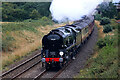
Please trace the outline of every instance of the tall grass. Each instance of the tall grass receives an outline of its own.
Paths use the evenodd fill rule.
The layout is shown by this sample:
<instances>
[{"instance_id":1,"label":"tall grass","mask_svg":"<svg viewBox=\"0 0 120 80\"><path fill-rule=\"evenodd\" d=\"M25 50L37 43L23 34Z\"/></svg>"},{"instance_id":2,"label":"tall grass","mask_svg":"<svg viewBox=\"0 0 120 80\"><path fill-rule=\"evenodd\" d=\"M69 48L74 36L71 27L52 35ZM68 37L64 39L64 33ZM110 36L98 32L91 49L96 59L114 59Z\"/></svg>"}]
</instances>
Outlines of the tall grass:
<instances>
[{"instance_id":1,"label":"tall grass","mask_svg":"<svg viewBox=\"0 0 120 80\"><path fill-rule=\"evenodd\" d=\"M6 24L2 24L2 29L3 33L8 32L22 30L26 30L31 31L36 33L37 31L35 28L42 26L51 25L53 24L52 20L49 19L45 20L43 18L39 20L33 20L29 19L31 20L26 20L23 22L17 22Z\"/></svg>"},{"instance_id":2,"label":"tall grass","mask_svg":"<svg viewBox=\"0 0 120 80\"><path fill-rule=\"evenodd\" d=\"M59 27L65 24L58 24L52 25L55 23L51 21L45 17L40 20L26 20L22 22L7 23L7 24L4 23L2 27L3 27L3 35L2 33L3 39L2 37L3 43L1 44L5 46L2 46L3 50L2 59L2 69L8 70L8 66L11 64L12 64L17 61L21 60L24 56L26 56L37 49L41 48L42 44L41 41L43 36L49 32L51 30ZM43 22L40 21L42 20ZM46 26L43 26L44 25Z\"/></svg>"},{"instance_id":3,"label":"tall grass","mask_svg":"<svg viewBox=\"0 0 120 80\"><path fill-rule=\"evenodd\" d=\"M12 37L11 32L20 31L24 31L22 30L33 32L37 34L38 34L38 32L37 28L43 26L50 25L54 24L51 19L46 18L48 17L44 17L38 20L33 20L29 19L31 20L26 20L22 22L15 22L6 24L2 24L2 34L3 32L2 37L2 47L3 51L6 51L4 52L9 51L14 51L12 50L16 47L13 47L13 42L15 42L15 40L13 36Z\"/></svg>"},{"instance_id":4,"label":"tall grass","mask_svg":"<svg viewBox=\"0 0 120 80\"><path fill-rule=\"evenodd\" d=\"M84 68L86 69L81 70L79 76L76 77L79 78L118 78L118 51L117 53L118 49L119 48L115 48L111 45L107 46L109 45L106 46L100 50L97 57L96 58L92 58L91 60L92 62L89 68Z\"/></svg>"}]
</instances>

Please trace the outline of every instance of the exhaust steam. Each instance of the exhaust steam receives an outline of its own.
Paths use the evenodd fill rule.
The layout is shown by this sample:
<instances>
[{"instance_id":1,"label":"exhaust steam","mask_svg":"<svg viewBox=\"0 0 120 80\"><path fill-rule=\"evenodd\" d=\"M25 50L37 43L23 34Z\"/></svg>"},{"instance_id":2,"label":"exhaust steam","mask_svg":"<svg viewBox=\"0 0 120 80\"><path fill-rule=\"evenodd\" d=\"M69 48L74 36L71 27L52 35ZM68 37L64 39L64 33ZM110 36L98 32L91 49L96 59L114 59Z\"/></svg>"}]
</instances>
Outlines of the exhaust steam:
<instances>
[{"instance_id":1,"label":"exhaust steam","mask_svg":"<svg viewBox=\"0 0 120 80\"><path fill-rule=\"evenodd\" d=\"M50 10L52 15L52 17L54 21L58 21L59 23L62 22L73 21L81 19L84 15L88 15L93 12L93 11L97 6L99 4L104 0L53 0L50 6Z\"/></svg>"}]
</instances>

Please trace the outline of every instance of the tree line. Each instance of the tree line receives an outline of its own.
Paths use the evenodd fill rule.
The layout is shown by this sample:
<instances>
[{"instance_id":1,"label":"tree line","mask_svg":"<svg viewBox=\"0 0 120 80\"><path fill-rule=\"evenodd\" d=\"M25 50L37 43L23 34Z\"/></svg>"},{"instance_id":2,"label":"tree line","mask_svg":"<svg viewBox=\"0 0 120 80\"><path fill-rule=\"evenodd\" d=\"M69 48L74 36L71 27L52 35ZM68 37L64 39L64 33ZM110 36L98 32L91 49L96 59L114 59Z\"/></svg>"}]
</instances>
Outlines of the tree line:
<instances>
[{"instance_id":1,"label":"tree line","mask_svg":"<svg viewBox=\"0 0 120 80\"><path fill-rule=\"evenodd\" d=\"M111 19L116 17L114 16L118 16L118 12L115 5L111 2L107 3L109 2L104 2L100 4L99 7L98 9L97 7L97 9L101 15L103 17L107 17Z\"/></svg>"},{"instance_id":2,"label":"tree line","mask_svg":"<svg viewBox=\"0 0 120 80\"><path fill-rule=\"evenodd\" d=\"M49 17L50 17L50 14L49 7L51 3L49 2L3 2L2 5L2 21L7 21L11 22L18 21L22 21L28 19L38 19L44 16Z\"/></svg>"}]
</instances>

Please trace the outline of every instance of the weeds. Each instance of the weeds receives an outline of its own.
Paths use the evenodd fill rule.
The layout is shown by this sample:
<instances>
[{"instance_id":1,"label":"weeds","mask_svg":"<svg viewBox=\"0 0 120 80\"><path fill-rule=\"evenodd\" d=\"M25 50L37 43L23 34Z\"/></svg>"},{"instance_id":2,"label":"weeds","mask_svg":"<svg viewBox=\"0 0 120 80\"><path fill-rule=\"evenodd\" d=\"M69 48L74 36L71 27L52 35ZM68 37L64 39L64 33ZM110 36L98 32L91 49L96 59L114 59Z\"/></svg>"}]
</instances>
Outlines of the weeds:
<instances>
[{"instance_id":1,"label":"weeds","mask_svg":"<svg viewBox=\"0 0 120 80\"><path fill-rule=\"evenodd\" d=\"M8 34L9 35L4 35L2 38L2 49L4 52L13 51L14 47L13 46L13 42L15 42L15 39L11 36Z\"/></svg>"},{"instance_id":2,"label":"weeds","mask_svg":"<svg viewBox=\"0 0 120 80\"><path fill-rule=\"evenodd\" d=\"M51 19L50 21L50 19L46 17L43 17L39 20L34 20L28 19L30 20L26 20L23 22L18 22L6 24L2 24L2 30L3 34L2 43L2 48L4 52L11 51L13 51L14 47L13 46L13 42L15 42L15 40L13 36L12 38L11 32L20 31L24 31L22 30L33 32L38 34L38 30L36 28L40 27L41 26L52 25L53 23ZM32 41L34 40L29 40L30 43L34 42ZM28 37L25 38L28 40Z\"/></svg>"}]
</instances>

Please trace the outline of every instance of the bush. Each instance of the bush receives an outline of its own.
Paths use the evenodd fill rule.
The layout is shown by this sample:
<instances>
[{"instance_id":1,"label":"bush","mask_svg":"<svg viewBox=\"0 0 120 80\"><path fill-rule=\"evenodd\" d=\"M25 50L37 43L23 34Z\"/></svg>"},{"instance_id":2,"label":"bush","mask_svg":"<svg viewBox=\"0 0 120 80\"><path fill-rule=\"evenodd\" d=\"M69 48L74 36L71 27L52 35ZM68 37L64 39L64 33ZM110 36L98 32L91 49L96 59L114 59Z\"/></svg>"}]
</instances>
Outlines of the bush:
<instances>
[{"instance_id":1,"label":"bush","mask_svg":"<svg viewBox=\"0 0 120 80\"><path fill-rule=\"evenodd\" d=\"M105 25L110 23L110 19L105 17L103 17L100 22L100 25Z\"/></svg>"},{"instance_id":2,"label":"bush","mask_svg":"<svg viewBox=\"0 0 120 80\"><path fill-rule=\"evenodd\" d=\"M106 44L104 40L105 39L100 39L97 43L98 47L101 48L105 46L106 46Z\"/></svg>"},{"instance_id":3,"label":"bush","mask_svg":"<svg viewBox=\"0 0 120 80\"><path fill-rule=\"evenodd\" d=\"M45 16L40 19L43 21L48 21L49 19Z\"/></svg>"},{"instance_id":4,"label":"bush","mask_svg":"<svg viewBox=\"0 0 120 80\"><path fill-rule=\"evenodd\" d=\"M110 26L111 24L112 28L113 29L117 29L118 28L118 24L117 24L115 19L112 19L111 22Z\"/></svg>"},{"instance_id":5,"label":"bush","mask_svg":"<svg viewBox=\"0 0 120 80\"><path fill-rule=\"evenodd\" d=\"M120 19L120 12L119 12L116 17L117 21L118 20Z\"/></svg>"},{"instance_id":6,"label":"bush","mask_svg":"<svg viewBox=\"0 0 120 80\"><path fill-rule=\"evenodd\" d=\"M114 38L113 38L109 36L104 37L106 38L100 39L98 40L97 45L99 48L102 48L107 45L112 45L114 41Z\"/></svg>"},{"instance_id":7,"label":"bush","mask_svg":"<svg viewBox=\"0 0 120 80\"><path fill-rule=\"evenodd\" d=\"M45 16L40 19L40 24L43 26L48 25L52 25L53 23L53 21L49 18Z\"/></svg>"},{"instance_id":8,"label":"bush","mask_svg":"<svg viewBox=\"0 0 120 80\"><path fill-rule=\"evenodd\" d=\"M105 25L103 31L104 33L108 33L108 32L112 31L112 26L110 25Z\"/></svg>"},{"instance_id":9,"label":"bush","mask_svg":"<svg viewBox=\"0 0 120 80\"><path fill-rule=\"evenodd\" d=\"M100 14L96 14L95 16L95 20L96 20L100 21L102 17L101 16Z\"/></svg>"},{"instance_id":10,"label":"bush","mask_svg":"<svg viewBox=\"0 0 120 80\"><path fill-rule=\"evenodd\" d=\"M8 35L6 37L5 35L2 39L2 50L5 52L9 51L13 51L13 41L15 41L15 40L12 36Z\"/></svg>"}]
</instances>

